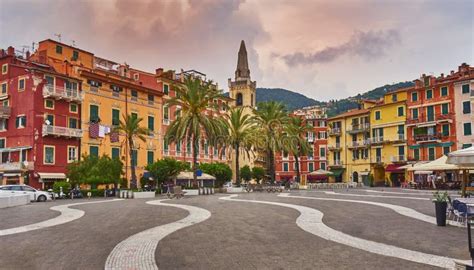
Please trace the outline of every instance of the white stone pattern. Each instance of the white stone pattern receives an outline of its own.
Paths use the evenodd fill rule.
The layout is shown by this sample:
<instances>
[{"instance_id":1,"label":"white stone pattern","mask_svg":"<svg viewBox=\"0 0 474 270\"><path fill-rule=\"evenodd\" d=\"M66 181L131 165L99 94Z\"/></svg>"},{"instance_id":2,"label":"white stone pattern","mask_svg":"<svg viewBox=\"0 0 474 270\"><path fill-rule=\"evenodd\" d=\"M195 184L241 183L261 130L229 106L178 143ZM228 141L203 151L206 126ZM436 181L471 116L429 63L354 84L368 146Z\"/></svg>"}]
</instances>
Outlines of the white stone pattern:
<instances>
[{"instance_id":1,"label":"white stone pattern","mask_svg":"<svg viewBox=\"0 0 474 270\"><path fill-rule=\"evenodd\" d=\"M211 213L204 209L192 206L175 204L165 204L161 202L167 200L155 200L153 201L148 201L147 204L180 208L188 211L189 215L182 220L151 228L131 236L119 243L112 251L106 260L105 269L141 269L145 270L158 268L155 258L155 251L160 240L173 233L183 228L202 222L210 217Z\"/></svg>"},{"instance_id":2,"label":"white stone pattern","mask_svg":"<svg viewBox=\"0 0 474 270\"><path fill-rule=\"evenodd\" d=\"M397 196L393 196L375 195L365 195L361 194L343 193L337 193L333 191L326 191L323 193L330 195L346 196L363 197L383 198L388 198L403 199L422 200L428 201L431 199L429 198L415 197Z\"/></svg>"},{"instance_id":3,"label":"white stone pattern","mask_svg":"<svg viewBox=\"0 0 474 270\"><path fill-rule=\"evenodd\" d=\"M267 204L291 208L296 210L301 213L296 222L297 226L306 231L321 238L369 252L380 255L392 257L414 262L439 267L448 268L452 269L454 267L455 263L453 258L445 257L407 249L363 239L349 235L333 229L323 223L323 213L315 209L298 205L275 202L252 200L232 199L239 195L229 195L231 196L218 198L223 200L241 202Z\"/></svg>"},{"instance_id":4,"label":"white stone pattern","mask_svg":"<svg viewBox=\"0 0 474 270\"><path fill-rule=\"evenodd\" d=\"M32 231L63 224L81 218L85 213L84 211L77 209L72 209L68 207L89 204L93 204L110 202L114 202L124 200L122 199L114 199L112 200L106 200L86 202L77 203L55 206L50 208L51 210L58 211L62 214L54 218L50 219L40 222L23 226L0 230L0 236L2 236Z\"/></svg>"}]
</instances>

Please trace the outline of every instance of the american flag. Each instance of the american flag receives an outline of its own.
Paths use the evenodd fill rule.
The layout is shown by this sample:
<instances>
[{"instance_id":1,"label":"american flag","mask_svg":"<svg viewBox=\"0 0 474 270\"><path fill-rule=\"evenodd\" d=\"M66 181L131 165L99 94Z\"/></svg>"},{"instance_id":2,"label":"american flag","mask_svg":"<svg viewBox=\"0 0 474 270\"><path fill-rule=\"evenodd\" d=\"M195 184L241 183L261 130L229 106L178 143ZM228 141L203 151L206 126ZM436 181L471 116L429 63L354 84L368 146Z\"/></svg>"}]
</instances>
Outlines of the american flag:
<instances>
[{"instance_id":1,"label":"american flag","mask_svg":"<svg viewBox=\"0 0 474 270\"><path fill-rule=\"evenodd\" d=\"M97 123L90 123L89 128L89 137L92 138L98 138L99 136L99 124Z\"/></svg>"}]
</instances>

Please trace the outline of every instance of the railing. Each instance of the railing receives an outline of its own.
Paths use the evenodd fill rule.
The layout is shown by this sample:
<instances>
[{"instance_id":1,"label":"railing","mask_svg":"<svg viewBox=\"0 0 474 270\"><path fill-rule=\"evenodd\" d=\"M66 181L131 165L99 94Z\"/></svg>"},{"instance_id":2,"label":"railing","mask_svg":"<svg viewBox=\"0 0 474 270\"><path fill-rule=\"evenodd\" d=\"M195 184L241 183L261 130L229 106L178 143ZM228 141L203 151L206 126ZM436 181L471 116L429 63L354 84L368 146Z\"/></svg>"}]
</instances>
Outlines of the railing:
<instances>
[{"instance_id":1,"label":"railing","mask_svg":"<svg viewBox=\"0 0 474 270\"><path fill-rule=\"evenodd\" d=\"M341 133L341 129L339 128L330 128L328 132L330 136L335 135L340 135Z\"/></svg>"},{"instance_id":2,"label":"railing","mask_svg":"<svg viewBox=\"0 0 474 270\"><path fill-rule=\"evenodd\" d=\"M81 138L83 133L81 129L69 128L57 126L47 125L43 125L42 131L43 136L50 135L59 136L72 137Z\"/></svg>"},{"instance_id":3,"label":"railing","mask_svg":"<svg viewBox=\"0 0 474 270\"><path fill-rule=\"evenodd\" d=\"M357 141L352 141L350 146L354 148L361 147L366 147L370 145L370 139L365 139L367 140Z\"/></svg>"},{"instance_id":4,"label":"railing","mask_svg":"<svg viewBox=\"0 0 474 270\"><path fill-rule=\"evenodd\" d=\"M397 134L397 140L400 141L405 141L406 140L405 135L406 134Z\"/></svg>"},{"instance_id":5,"label":"railing","mask_svg":"<svg viewBox=\"0 0 474 270\"><path fill-rule=\"evenodd\" d=\"M383 143L384 141L384 140L383 136L379 136L377 137L373 137L370 139L372 144L376 144Z\"/></svg>"},{"instance_id":6,"label":"railing","mask_svg":"<svg viewBox=\"0 0 474 270\"><path fill-rule=\"evenodd\" d=\"M411 117L407 118L407 124L420 124L428 122L442 121L449 120L454 120L455 116L454 113L449 113L445 114L441 114L431 115L421 114L416 117L417 118Z\"/></svg>"},{"instance_id":7,"label":"railing","mask_svg":"<svg viewBox=\"0 0 474 270\"><path fill-rule=\"evenodd\" d=\"M396 156L391 156L391 161L394 162L406 162L407 160L406 161L406 156L404 155L398 155Z\"/></svg>"},{"instance_id":8,"label":"railing","mask_svg":"<svg viewBox=\"0 0 474 270\"><path fill-rule=\"evenodd\" d=\"M370 128L370 124L368 123L360 123L362 124L352 125L351 124L351 129L346 132L352 133L356 133L365 131L369 129Z\"/></svg>"},{"instance_id":9,"label":"railing","mask_svg":"<svg viewBox=\"0 0 474 270\"><path fill-rule=\"evenodd\" d=\"M169 119L163 119L163 124L165 125L169 125L170 121Z\"/></svg>"},{"instance_id":10,"label":"railing","mask_svg":"<svg viewBox=\"0 0 474 270\"><path fill-rule=\"evenodd\" d=\"M47 85L46 84L43 88L43 96L46 97L53 97L62 99L63 98L68 100L82 102L84 97L82 92L78 90L73 89L69 89L57 86Z\"/></svg>"},{"instance_id":11,"label":"railing","mask_svg":"<svg viewBox=\"0 0 474 270\"><path fill-rule=\"evenodd\" d=\"M16 162L0 163L0 170L3 171L16 171L24 169L32 170L34 167L34 162L32 161L26 161L27 165L25 165L25 162Z\"/></svg>"},{"instance_id":12,"label":"railing","mask_svg":"<svg viewBox=\"0 0 474 270\"><path fill-rule=\"evenodd\" d=\"M314 137L307 137L307 141L311 143L314 142Z\"/></svg>"},{"instance_id":13,"label":"railing","mask_svg":"<svg viewBox=\"0 0 474 270\"><path fill-rule=\"evenodd\" d=\"M336 143L333 145L328 145L328 149L330 150L334 150L339 149L341 148L340 143Z\"/></svg>"},{"instance_id":14,"label":"railing","mask_svg":"<svg viewBox=\"0 0 474 270\"><path fill-rule=\"evenodd\" d=\"M334 167L338 167L343 165L343 162L340 160L332 160L332 164L328 165Z\"/></svg>"},{"instance_id":15,"label":"railing","mask_svg":"<svg viewBox=\"0 0 474 270\"><path fill-rule=\"evenodd\" d=\"M418 134L420 135L415 135L414 138L416 142L427 142L436 141L441 139L441 134Z\"/></svg>"},{"instance_id":16,"label":"railing","mask_svg":"<svg viewBox=\"0 0 474 270\"><path fill-rule=\"evenodd\" d=\"M7 106L0 106L0 118L9 118L11 115L11 107Z\"/></svg>"}]
</instances>

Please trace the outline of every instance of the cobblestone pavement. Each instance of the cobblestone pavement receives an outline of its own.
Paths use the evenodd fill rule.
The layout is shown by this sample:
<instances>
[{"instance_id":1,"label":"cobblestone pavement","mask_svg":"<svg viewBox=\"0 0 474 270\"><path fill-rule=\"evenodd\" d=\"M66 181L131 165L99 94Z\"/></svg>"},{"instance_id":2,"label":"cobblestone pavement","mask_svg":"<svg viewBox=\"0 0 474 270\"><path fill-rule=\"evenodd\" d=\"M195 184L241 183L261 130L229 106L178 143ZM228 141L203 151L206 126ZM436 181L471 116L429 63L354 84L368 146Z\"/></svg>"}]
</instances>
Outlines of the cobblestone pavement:
<instances>
[{"instance_id":1,"label":"cobblestone pavement","mask_svg":"<svg viewBox=\"0 0 474 270\"><path fill-rule=\"evenodd\" d=\"M400 259L378 255L323 239L304 231L295 224L300 212L286 207L219 200L224 194L190 197L180 200L172 200L165 203L188 205L208 210L212 214L209 219L179 230L161 239L155 251L155 259L160 269L379 269L433 269L433 267ZM68 223L35 231L0 237L0 269L104 269L107 257L119 243L131 236L152 228L181 220L190 214L185 210L173 207L146 204L146 200L135 199L103 204L80 205L71 207L86 212L83 217ZM267 201L306 206L324 213L323 222L330 228L355 237L416 251L466 260L469 259L465 229L453 227L437 227L432 224L401 215L387 208L367 204L279 197L275 194L261 193L239 194L238 199ZM67 200L18 207L0 210L0 229L22 226L52 218L59 214L48 209L54 205L72 203ZM409 207L425 214L434 216L434 205L429 201L333 195L311 191L292 191L290 196L309 196L380 202ZM381 195L363 190L337 190L334 192ZM406 196L430 197L430 193ZM392 192L407 192L402 190L388 189Z\"/></svg>"}]
</instances>

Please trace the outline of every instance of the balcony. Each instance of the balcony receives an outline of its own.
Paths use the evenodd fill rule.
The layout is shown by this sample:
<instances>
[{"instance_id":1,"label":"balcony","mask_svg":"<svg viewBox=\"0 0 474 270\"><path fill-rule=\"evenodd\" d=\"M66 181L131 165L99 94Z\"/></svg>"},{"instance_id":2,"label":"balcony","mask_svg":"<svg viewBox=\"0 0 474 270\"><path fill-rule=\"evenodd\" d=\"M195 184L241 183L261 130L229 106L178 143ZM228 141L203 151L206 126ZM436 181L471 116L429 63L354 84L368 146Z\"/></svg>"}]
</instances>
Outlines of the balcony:
<instances>
[{"instance_id":1,"label":"balcony","mask_svg":"<svg viewBox=\"0 0 474 270\"><path fill-rule=\"evenodd\" d=\"M0 106L0 118L3 118L8 119L11 115L11 107L7 106Z\"/></svg>"},{"instance_id":2,"label":"balcony","mask_svg":"<svg viewBox=\"0 0 474 270\"><path fill-rule=\"evenodd\" d=\"M391 156L391 162L394 163L403 163L407 162L407 157L404 155L399 155L395 156Z\"/></svg>"},{"instance_id":3,"label":"balcony","mask_svg":"<svg viewBox=\"0 0 474 270\"><path fill-rule=\"evenodd\" d=\"M82 102L84 98L83 94L80 90L69 89L57 86L45 85L43 88L43 97L46 98L52 97L56 99L63 99L69 101Z\"/></svg>"},{"instance_id":4,"label":"balcony","mask_svg":"<svg viewBox=\"0 0 474 270\"><path fill-rule=\"evenodd\" d=\"M369 131L370 127L370 124L368 123L360 123L362 124L351 125L351 129L347 131L348 133L353 134L364 132L365 132Z\"/></svg>"},{"instance_id":5,"label":"balcony","mask_svg":"<svg viewBox=\"0 0 474 270\"><path fill-rule=\"evenodd\" d=\"M381 144L385 142L387 141L385 141L383 136L379 136L377 137L372 137L370 140L371 144L375 145L377 144Z\"/></svg>"},{"instance_id":6,"label":"balcony","mask_svg":"<svg viewBox=\"0 0 474 270\"><path fill-rule=\"evenodd\" d=\"M354 148L352 149L359 148L365 148L369 146L371 142L370 143L370 139L365 139L367 140L357 141L352 141L350 145L349 144L348 148Z\"/></svg>"},{"instance_id":7,"label":"balcony","mask_svg":"<svg viewBox=\"0 0 474 270\"><path fill-rule=\"evenodd\" d=\"M7 171L14 171L29 170L33 170L34 168L34 162L32 161L26 161L24 162L14 162L4 163L0 163L0 171L6 172Z\"/></svg>"},{"instance_id":8,"label":"balcony","mask_svg":"<svg viewBox=\"0 0 474 270\"><path fill-rule=\"evenodd\" d=\"M450 122L450 123L454 121L455 117L454 113L449 113L445 114L441 114L431 115L422 114L415 118L411 117L407 118L407 125L414 125L419 126L426 125L426 123L435 123Z\"/></svg>"},{"instance_id":9,"label":"balcony","mask_svg":"<svg viewBox=\"0 0 474 270\"><path fill-rule=\"evenodd\" d=\"M441 141L441 134L417 134L419 135L415 135L414 138L417 143L422 143L437 142Z\"/></svg>"},{"instance_id":10,"label":"balcony","mask_svg":"<svg viewBox=\"0 0 474 270\"><path fill-rule=\"evenodd\" d=\"M396 142L404 142L406 141L406 137L405 134L397 134L397 135L393 141Z\"/></svg>"},{"instance_id":11,"label":"balcony","mask_svg":"<svg viewBox=\"0 0 474 270\"><path fill-rule=\"evenodd\" d=\"M331 151L339 151L341 150L341 146L340 143L334 143L336 144L328 145L328 150Z\"/></svg>"},{"instance_id":12,"label":"balcony","mask_svg":"<svg viewBox=\"0 0 474 270\"><path fill-rule=\"evenodd\" d=\"M333 168L341 167L343 166L343 162L340 160L332 160L332 161L328 166L332 167Z\"/></svg>"},{"instance_id":13,"label":"balcony","mask_svg":"<svg viewBox=\"0 0 474 270\"><path fill-rule=\"evenodd\" d=\"M339 128L330 128L328 132L329 136L337 136L341 135L341 129Z\"/></svg>"},{"instance_id":14,"label":"balcony","mask_svg":"<svg viewBox=\"0 0 474 270\"><path fill-rule=\"evenodd\" d=\"M67 137L72 138L82 138L83 133L81 129L69 128L64 127L47 125L43 125L42 131L43 137L48 135L59 136Z\"/></svg>"}]
</instances>

